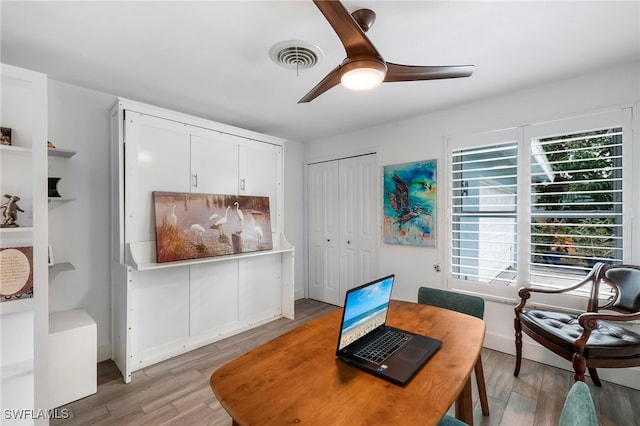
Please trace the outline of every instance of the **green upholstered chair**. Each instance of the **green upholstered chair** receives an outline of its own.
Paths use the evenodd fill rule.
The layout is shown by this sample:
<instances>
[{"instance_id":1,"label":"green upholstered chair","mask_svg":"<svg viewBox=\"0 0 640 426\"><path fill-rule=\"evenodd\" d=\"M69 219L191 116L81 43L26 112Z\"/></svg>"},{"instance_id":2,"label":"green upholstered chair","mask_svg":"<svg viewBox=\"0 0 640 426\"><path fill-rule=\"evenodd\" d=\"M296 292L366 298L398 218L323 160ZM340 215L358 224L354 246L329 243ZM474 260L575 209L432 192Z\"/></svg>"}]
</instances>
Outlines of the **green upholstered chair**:
<instances>
[{"instance_id":1,"label":"green upholstered chair","mask_svg":"<svg viewBox=\"0 0 640 426\"><path fill-rule=\"evenodd\" d=\"M599 425L593 400L588 385L584 382L578 381L573 384L570 390L565 401L560 417L559 426L594 426Z\"/></svg>"},{"instance_id":2,"label":"green upholstered chair","mask_svg":"<svg viewBox=\"0 0 640 426\"><path fill-rule=\"evenodd\" d=\"M418 294L418 303L434 306L455 311L479 318L483 320L485 302L481 297L444 290L425 287L420 287ZM483 415L488 416L489 412L488 400L486 390L481 356L479 356L475 366L475 372L481 406Z\"/></svg>"},{"instance_id":3,"label":"green upholstered chair","mask_svg":"<svg viewBox=\"0 0 640 426\"><path fill-rule=\"evenodd\" d=\"M468 426L467 424L459 420L454 417L447 415L445 415L438 424L438 426Z\"/></svg>"},{"instance_id":4,"label":"green upholstered chair","mask_svg":"<svg viewBox=\"0 0 640 426\"><path fill-rule=\"evenodd\" d=\"M573 385L568 393L562 409L559 421L559 426L597 426L599 425L593 400L588 387L584 382L578 381ZM465 426L466 423L446 414L439 423L438 426Z\"/></svg>"}]
</instances>

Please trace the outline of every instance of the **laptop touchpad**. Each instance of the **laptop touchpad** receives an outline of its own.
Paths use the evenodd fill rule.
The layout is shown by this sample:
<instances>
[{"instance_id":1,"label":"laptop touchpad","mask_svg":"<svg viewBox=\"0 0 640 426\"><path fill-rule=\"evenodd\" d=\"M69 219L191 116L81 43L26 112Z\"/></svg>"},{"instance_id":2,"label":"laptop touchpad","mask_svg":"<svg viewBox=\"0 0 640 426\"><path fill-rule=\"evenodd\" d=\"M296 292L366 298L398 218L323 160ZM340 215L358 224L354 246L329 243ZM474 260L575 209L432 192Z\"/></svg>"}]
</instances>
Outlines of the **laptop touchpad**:
<instances>
[{"instance_id":1,"label":"laptop touchpad","mask_svg":"<svg viewBox=\"0 0 640 426\"><path fill-rule=\"evenodd\" d=\"M425 356L425 350L418 348L412 347L408 347L398 353L398 358L411 363L415 363L421 359Z\"/></svg>"}]
</instances>

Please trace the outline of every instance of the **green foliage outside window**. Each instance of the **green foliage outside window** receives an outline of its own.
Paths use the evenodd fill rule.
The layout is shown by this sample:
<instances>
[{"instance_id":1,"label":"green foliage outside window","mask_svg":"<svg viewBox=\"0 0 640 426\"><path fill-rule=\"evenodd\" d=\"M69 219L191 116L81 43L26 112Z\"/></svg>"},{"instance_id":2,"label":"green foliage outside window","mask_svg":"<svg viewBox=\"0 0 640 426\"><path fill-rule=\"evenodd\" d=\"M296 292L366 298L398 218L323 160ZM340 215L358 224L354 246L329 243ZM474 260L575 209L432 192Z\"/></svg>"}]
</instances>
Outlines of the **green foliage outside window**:
<instances>
[{"instance_id":1,"label":"green foliage outside window","mask_svg":"<svg viewBox=\"0 0 640 426\"><path fill-rule=\"evenodd\" d=\"M532 247L535 262L544 263L558 263L591 266L594 262L613 257L617 232L615 212L621 207L615 201L621 185L617 175L620 171L619 163L620 157L616 153L619 148L619 136L600 131L543 139L539 141L554 176L553 182L543 185L534 185L536 192L532 196L532 202L534 222L531 228L532 234ZM569 212L584 212L584 217L565 215ZM556 217L548 212L559 212ZM543 213L539 217L535 213Z\"/></svg>"}]
</instances>

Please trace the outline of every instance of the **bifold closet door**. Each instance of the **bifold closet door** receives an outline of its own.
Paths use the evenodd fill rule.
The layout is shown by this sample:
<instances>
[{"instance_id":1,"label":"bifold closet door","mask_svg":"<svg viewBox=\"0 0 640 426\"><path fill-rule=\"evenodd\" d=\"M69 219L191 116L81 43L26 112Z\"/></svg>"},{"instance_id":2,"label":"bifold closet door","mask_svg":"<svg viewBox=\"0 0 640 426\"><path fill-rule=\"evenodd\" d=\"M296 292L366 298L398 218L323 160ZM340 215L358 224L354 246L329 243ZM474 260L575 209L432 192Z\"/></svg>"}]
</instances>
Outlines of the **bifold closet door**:
<instances>
[{"instance_id":1,"label":"bifold closet door","mask_svg":"<svg viewBox=\"0 0 640 426\"><path fill-rule=\"evenodd\" d=\"M339 235L339 165L337 161L320 163L308 165L308 260L309 270L308 278L309 298L340 306Z\"/></svg>"},{"instance_id":2,"label":"bifold closet door","mask_svg":"<svg viewBox=\"0 0 640 426\"><path fill-rule=\"evenodd\" d=\"M308 181L308 262L309 268L308 282L309 298L342 306L346 291L376 278L377 268L377 189L376 158L375 154L371 154L308 165L307 173Z\"/></svg>"},{"instance_id":3,"label":"bifold closet door","mask_svg":"<svg viewBox=\"0 0 640 426\"><path fill-rule=\"evenodd\" d=\"M375 158L373 154L339 160L339 169L340 241L340 281L341 303L347 290L376 279L377 237L376 239L377 217Z\"/></svg>"}]
</instances>

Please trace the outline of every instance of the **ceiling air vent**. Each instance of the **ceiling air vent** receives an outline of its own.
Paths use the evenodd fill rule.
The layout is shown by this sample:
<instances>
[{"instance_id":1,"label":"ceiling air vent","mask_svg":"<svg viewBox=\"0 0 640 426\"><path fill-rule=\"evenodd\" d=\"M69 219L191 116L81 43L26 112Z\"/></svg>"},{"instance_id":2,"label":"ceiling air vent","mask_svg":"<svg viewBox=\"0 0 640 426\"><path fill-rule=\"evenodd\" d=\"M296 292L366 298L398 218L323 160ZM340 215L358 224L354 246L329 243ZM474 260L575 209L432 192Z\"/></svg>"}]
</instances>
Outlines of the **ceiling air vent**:
<instances>
[{"instance_id":1,"label":"ceiling air vent","mask_svg":"<svg viewBox=\"0 0 640 426\"><path fill-rule=\"evenodd\" d=\"M273 62L283 67L290 69L302 70L312 68L320 62L323 56L323 52L319 47L307 42L298 40L291 40L278 43L271 48L270 52L270 56Z\"/></svg>"}]
</instances>

